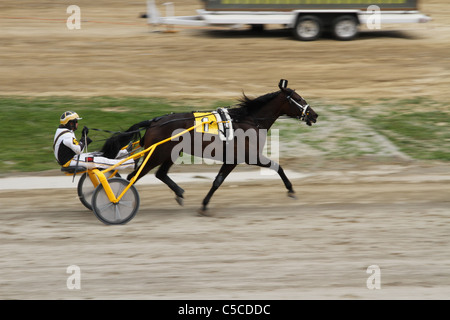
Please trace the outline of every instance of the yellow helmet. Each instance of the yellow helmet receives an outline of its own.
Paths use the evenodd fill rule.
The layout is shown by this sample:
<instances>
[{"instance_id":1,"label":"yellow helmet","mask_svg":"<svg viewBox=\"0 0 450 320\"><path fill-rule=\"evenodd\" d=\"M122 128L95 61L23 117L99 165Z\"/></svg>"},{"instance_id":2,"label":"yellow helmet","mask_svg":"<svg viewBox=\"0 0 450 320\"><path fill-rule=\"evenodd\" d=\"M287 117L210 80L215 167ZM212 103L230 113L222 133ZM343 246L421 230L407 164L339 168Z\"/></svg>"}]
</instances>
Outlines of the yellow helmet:
<instances>
[{"instance_id":1,"label":"yellow helmet","mask_svg":"<svg viewBox=\"0 0 450 320\"><path fill-rule=\"evenodd\" d=\"M60 118L60 124L65 125L70 121L73 120L81 120L81 119L77 113L72 111L67 111L63 113Z\"/></svg>"}]
</instances>

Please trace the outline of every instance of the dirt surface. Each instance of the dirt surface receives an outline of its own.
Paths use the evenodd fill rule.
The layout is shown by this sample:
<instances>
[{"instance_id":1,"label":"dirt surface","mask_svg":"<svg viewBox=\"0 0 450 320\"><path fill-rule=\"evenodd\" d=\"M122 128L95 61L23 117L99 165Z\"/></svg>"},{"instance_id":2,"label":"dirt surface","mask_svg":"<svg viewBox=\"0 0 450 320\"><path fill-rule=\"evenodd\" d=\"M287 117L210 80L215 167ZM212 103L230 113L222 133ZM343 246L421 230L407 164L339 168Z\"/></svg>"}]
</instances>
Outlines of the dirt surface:
<instances>
[{"instance_id":1,"label":"dirt surface","mask_svg":"<svg viewBox=\"0 0 450 320\"><path fill-rule=\"evenodd\" d=\"M389 164L372 164L363 170L347 165L330 170L314 172L307 178L293 181L297 192L298 200L287 197L281 181L225 183L213 199L210 206L211 217L198 216L197 210L211 183L180 184L186 189L185 207L178 206L171 191L164 186L137 186L141 200L140 210L134 219L125 226L104 226L93 214L82 206L76 196L76 189L0 191L0 251L1 261L0 298L86 299L375 299L446 299L450 296L449 218L449 166ZM81 290L68 290L66 284L69 275L65 270L73 264L81 268ZM380 268L381 289L369 290L367 268L374 265Z\"/></svg>"},{"instance_id":2,"label":"dirt surface","mask_svg":"<svg viewBox=\"0 0 450 320\"><path fill-rule=\"evenodd\" d=\"M118 95L157 96L176 99L220 98L237 99L243 90L250 95L259 95L276 90L279 79L284 78L307 99L320 98L329 101L346 98L366 98L426 96L448 101L450 82L450 22L450 5L444 1L422 1L421 10L433 18L431 23L387 26L380 30L368 31L365 27L358 41L341 42L328 38L313 42L302 42L293 40L290 33L276 28L260 34L242 30L225 30L178 27L175 33L165 33L165 27L149 27L144 19L139 19L139 14L146 11L145 1L126 2L114 0L74 1L81 9L81 30L68 30L66 25L68 4L60 2L10 1L0 3L1 41L0 94L31 95ZM194 15L201 6L201 1L174 1L176 15ZM158 1L159 9L164 12L162 2Z\"/></svg>"},{"instance_id":3,"label":"dirt surface","mask_svg":"<svg viewBox=\"0 0 450 320\"><path fill-rule=\"evenodd\" d=\"M199 217L196 212L211 183L184 184L186 199L184 207L179 207L167 187L137 185L141 198L140 210L135 219L125 226L105 226L80 204L75 189L0 191L0 299L389 299L446 299L450 298L449 209L449 165L401 160L330 162L300 158L296 161L281 161L287 169L311 176L293 181L299 200L288 199L281 181L225 183L210 203L212 217ZM67 30L67 3L21 1L0 3L0 94L35 96L64 95L90 96L103 95L127 95L193 99L198 101L239 98L242 89L251 96L275 91L279 78L286 78L304 97L335 102L357 99L427 96L440 101L450 101L450 5L443 1L423 1L422 11L432 16L434 22L365 32L354 42L339 42L328 38L309 43L292 40L288 32L272 29L262 35L240 30L228 31L178 27L176 33L165 33L163 27L151 28L138 15L145 10L144 1L74 1L82 10L81 30ZM68 290L66 283L69 275L66 271L73 264L81 269L81 290ZM381 289L369 290L367 268L378 265L381 275ZM175 1L177 14L194 14L200 1Z\"/></svg>"}]
</instances>

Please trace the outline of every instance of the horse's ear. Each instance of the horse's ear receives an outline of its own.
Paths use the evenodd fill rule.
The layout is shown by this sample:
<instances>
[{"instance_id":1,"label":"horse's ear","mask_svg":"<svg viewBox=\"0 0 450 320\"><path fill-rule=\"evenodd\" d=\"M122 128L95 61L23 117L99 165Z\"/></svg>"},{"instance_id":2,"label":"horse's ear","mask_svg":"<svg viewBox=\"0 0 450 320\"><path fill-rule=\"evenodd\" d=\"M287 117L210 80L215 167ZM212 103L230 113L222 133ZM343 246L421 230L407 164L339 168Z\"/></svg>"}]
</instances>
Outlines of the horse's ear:
<instances>
[{"instance_id":1,"label":"horse's ear","mask_svg":"<svg viewBox=\"0 0 450 320\"><path fill-rule=\"evenodd\" d=\"M278 85L280 89L286 89L288 84L288 80L282 79L281 79Z\"/></svg>"}]
</instances>

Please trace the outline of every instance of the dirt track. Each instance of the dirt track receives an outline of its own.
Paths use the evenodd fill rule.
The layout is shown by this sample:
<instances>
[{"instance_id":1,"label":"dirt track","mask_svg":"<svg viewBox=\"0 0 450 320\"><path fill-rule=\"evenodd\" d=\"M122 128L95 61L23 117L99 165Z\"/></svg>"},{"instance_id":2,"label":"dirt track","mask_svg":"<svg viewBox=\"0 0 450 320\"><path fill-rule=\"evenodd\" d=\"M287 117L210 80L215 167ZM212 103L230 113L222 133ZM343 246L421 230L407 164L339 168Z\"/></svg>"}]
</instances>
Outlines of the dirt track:
<instances>
[{"instance_id":1,"label":"dirt track","mask_svg":"<svg viewBox=\"0 0 450 320\"><path fill-rule=\"evenodd\" d=\"M345 165L335 171L314 172L309 178L294 181L299 200L287 198L281 181L269 183L254 182L225 184L211 201L212 217L199 217L196 212L210 184L181 185L186 189L185 207L179 207L168 189L162 186L138 186L142 202L138 215L128 225L106 227L81 205L76 196L76 190L35 190L16 192L0 192L1 268L2 272L0 298L89 299L143 298L148 299L260 299L339 299L354 298L377 299L447 299L450 293L449 228L448 166L384 165L366 166L364 171ZM74 264L81 268L81 290L68 290L66 268ZM368 290L366 283L369 276L366 271L370 265L378 265L381 271L381 290Z\"/></svg>"},{"instance_id":2,"label":"dirt track","mask_svg":"<svg viewBox=\"0 0 450 320\"><path fill-rule=\"evenodd\" d=\"M329 39L309 43L292 40L289 32L274 30L259 35L243 30L229 31L192 28L178 28L176 33L163 33L164 27L147 27L146 20L137 18L146 9L144 0L126 3L117 0L97 1L74 1L81 9L81 30L67 30L66 21L69 16L66 12L67 4L49 2L37 4L33 1L21 1L22 7L14 2L0 4L0 17L2 25L0 57L2 61L0 80L0 93L26 95L119 95L158 96L176 99L180 97L194 99L239 98L241 89L250 95L259 95L276 90L279 78L289 79L292 87L309 99L318 98L333 102L345 98L367 99L420 96L449 100L450 46L449 4L444 1L423 1L422 11L432 16L433 22L426 24L403 25L362 33L359 41L341 42ZM194 15L196 9L201 8L201 1L175 1L176 15Z\"/></svg>"},{"instance_id":3,"label":"dirt track","mask_svg":"<svg viewBox=\"0 0 450 320\"><path fill-rule=\"evenodd\" d=\"M105 227L78 202L75 190L0 191L0 298L5 299L113 299L117 298L176 299L235 299L366 298L370 299L429 298L447 299L450 295L449 212L449 165L436 163L388 162L320 163L309 168L300 156L298 161L284 163L289 170L314 174L312 178L294 181L299 200L287 198L281 182L268 184L259 182L224 184L210 203L214 217L198 217L195 213L210 184L182 185L186 190L186 206L179 207L166 187L138 186L142 201L139 213L127 226ZM422 10L434 18L431 24L404 26L403 31L389 30L363 33L360 39L349 43L327 39L312 43L295 42L286 32L274 30L262 35L239 31L184 29L174 34L153 32L136 16L146 8L140 0L124 7L123 1L75 1L81 7L84 21L80 31L68 31L65 24L67 4L22 2L24 6L1 4L0 95L139 95L194 99L238 98L241 89L251 96L275 91L279 78L285 78L305 97L341 102L350 98L427 96L440 101L449 101L450 73L450 42L449 5L434 1L425 2ZM81 269L81 290L68 290L66 267L77 264ZM381 271L381 290L367 290L367 267L378 265ZM192 14L199 5L198 1L175 1L178 14Z\"/></svg>"}]
</instances>

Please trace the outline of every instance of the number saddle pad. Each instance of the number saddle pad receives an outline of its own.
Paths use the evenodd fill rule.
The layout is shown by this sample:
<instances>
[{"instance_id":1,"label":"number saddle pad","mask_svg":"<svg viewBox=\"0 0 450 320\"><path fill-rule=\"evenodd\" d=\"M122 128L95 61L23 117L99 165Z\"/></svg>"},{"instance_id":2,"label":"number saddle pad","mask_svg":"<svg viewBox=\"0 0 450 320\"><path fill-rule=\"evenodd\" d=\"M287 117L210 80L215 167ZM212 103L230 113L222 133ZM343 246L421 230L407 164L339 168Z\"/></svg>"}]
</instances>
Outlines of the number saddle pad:
<instances>
[{"instance_id":1,"label":"number saddle pad","mask_svg":"<svg viewBox=\"0 0 450 320\"><path fill-rule=\"evenodd\" d=\"M216 111L208 112L198 112L194 113L195 121L195 125L199 125L196 129L196 133L204 133L216 135L219 135L220 140L223 141L232 140L234 135L233 132L233 128L231 118L228 113L228 110L224 108L220 108ZM198 124L203 123L203 126Z\"/></svg>"}]
</instances>

